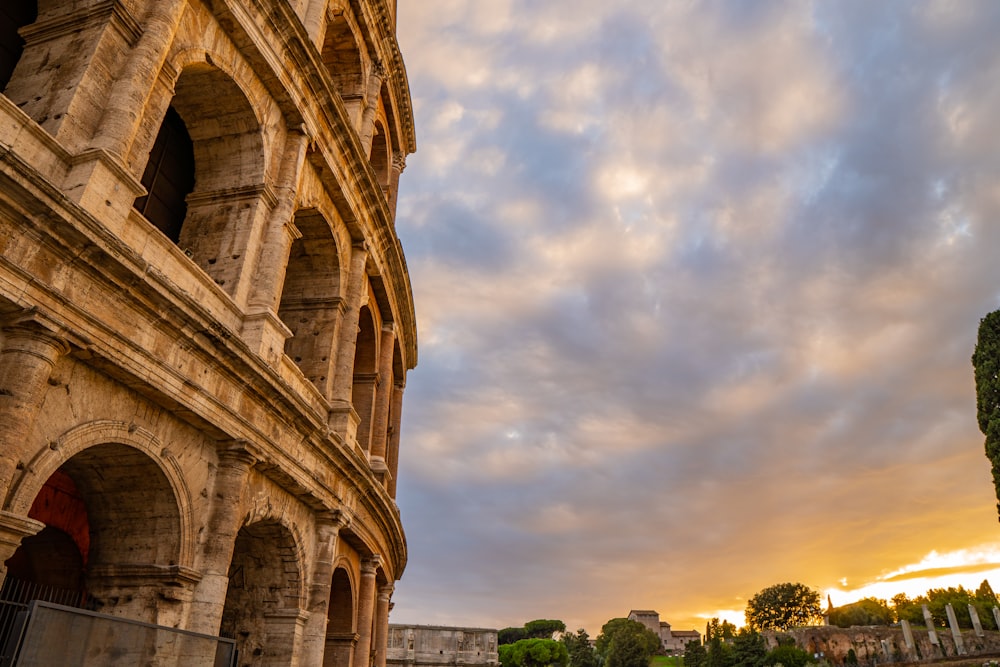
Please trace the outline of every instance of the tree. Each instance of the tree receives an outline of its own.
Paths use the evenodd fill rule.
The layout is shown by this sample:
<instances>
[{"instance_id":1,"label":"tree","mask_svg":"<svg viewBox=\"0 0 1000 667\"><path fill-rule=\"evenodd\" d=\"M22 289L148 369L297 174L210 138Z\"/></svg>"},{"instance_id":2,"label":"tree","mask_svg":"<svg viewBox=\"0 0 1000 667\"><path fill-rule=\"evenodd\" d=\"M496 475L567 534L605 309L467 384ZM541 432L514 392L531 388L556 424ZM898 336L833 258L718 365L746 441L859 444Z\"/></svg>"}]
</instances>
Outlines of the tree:
<instances>
[{"instance_id":1,"label":"tree","mask_svg":"<svg viewBox=\"0 0 1000 667\"><path fill-rule=\"evenodd\" d=\"M799 626L814 624L821 618L820 593L799 583L782 583L763 589L749 600L745 612L747 623L753 630L784 630Z\"/></svg>"},{"instance_id":2,"label":"tree","mask_svg":"<svg viewBox=\"0 0 1000 667\"><path fill-rule=\"evenodd\" d=\"M566 647L569 657L569 667L598 667L599 663L594 648L590 643L590 639L588 633L582 628L577 630L576 634L567 633L563 635L561 640Z\"/></svg>"},{"instance_id":3,"label":"tree","mask_svg":"<svg viewBox=\"0 0 1000 667\"><path fill-rule=\"evenodd\" d=\"M747 627L740 629L733 640L733 664L743 667L763 667L767 656L767 649L764 637L756 631Z\"/></svg>"},{"instance_id":4,"label":"tree","mask_svg":"<svg viewBox=\"0 0 1000 667\"><path fill-rule=\"evenodd\" d=\"M549 639L529 638L498 646L499 659L502 667L547 667L551 666L568 667L569 658L566 647L562 642Z\"/></svg>"},{"instance_id":5,"label":"tree","mask_svg":"<svg viewBox=\"0 0 1000 667\"><path fill-rule=\"evenodd\" d=\"M686 644L683 659L683 663L684 667L706 667L708 657L706 648L700 643L696 641L691 641Z\"/></svg>"},{"instance_id":6,"label":"tree","mask_svg":"<svg viewBox=\"0 0 1000 667\"><path fill-rule=\"evenodd\" d=\"M551 639L554 633L559 632L565 632L566 628L565 624L562 620L542 619L538 619L527 622L524 626L525 638L532 638Z\"/></svg>"},{"instance_id":7,"label":"tree","mask_svg":"<svg viewBox=\"0 0 1000 667\"><path fill-rule=\"evenodd\" d=\"M977 419L980 430L985 436L985 452L992 465L992 473L997 499L1000 500L1000 310L987 314L980 322L977 342L972 358L976 386L977 402ZM1000 501L996 507L1000 516Z\"/></svg>"},{"instance_id":8,"label":"tree","mask_svg":"<svg viewBox=\"0 0 1000 667\"><path fill-rule=\"evenodd\" d=\"M512 644L520 640L527 638L524 627L507 627L498 631L498 645L503 645Z\"/></svg>"},{"instance_id":9,"label":"tree","mask_svg":"<svg viewBox=\"0 0 1000 667\"><path fill-rule=\"evenodd\" d=\"M705 642L708 643L714 638L718 637L721 641L728 642L732 640L736 635L737 628L734 624L724 620L720 621L718 617L713 617L706 623L706 629Z\"/></svg>"},{"instance_id":10,"label":"tree","mask_svg":"<svg viewBox=\"0 0 1000 667\"><path fill-rule=\"evenodd\" d=\"M915 625L921 626L925 623L921 604L926 603L926 599L921 596L912 600L904 593L900 593L892 598L893 609L897 620L906 620Z\"/></svg>"},{"instance_id":11,"label":"tree","mask_svg":"<svg viewBox=\"0 0 1000 667\"><path fill-rule=\"evenodd\" d=\"M803 667L807 664L813 661L813 656L805 650L798 647L793 644L781 644L770 651L765 659L765 665L780 665L783 667Z\"/></svg>"},{"instance_id":12,"label":"tree","mask_svg":"<svg viewBox=\"0 0 1000 667\"><path fill-rule=\"evenodd\" d=\"M856 602L835 608L829 613L829 621L831 625L845 628L853 626L867 626L874 625L887 626L892 624L895 620L895 614L886 601L874 598L865 598Z\"/></svg>"},{"instance_id":13,"label":"tree","mask_svg":"<svg viewBox=\"0 0 1000 667\"><path fill-rule=\"evenodd\" d=\"M604 667L647 667L650 658L661 650L661 642L660 637L641 623L624 618L616 618L608 621L602 628L596 642L597 653L602 658Z\"/></svg>"}]
</instances>

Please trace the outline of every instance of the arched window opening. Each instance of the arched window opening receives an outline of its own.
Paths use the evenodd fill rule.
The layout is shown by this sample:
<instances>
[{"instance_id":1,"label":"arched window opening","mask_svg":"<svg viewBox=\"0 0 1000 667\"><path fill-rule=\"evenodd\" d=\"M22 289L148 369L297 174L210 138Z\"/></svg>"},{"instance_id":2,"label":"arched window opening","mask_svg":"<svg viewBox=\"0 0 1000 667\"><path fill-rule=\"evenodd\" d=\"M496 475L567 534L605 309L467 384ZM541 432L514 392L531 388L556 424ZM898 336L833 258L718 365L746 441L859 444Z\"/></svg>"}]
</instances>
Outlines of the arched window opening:
<instances>
[{"instance_id":1,"label":"arched window opening","mask_svg":"<svg viewBox=\"0 0 1000 667\"><path fill-rule=\"evenodd\" d=\"M294 540L288 529L276 522L259 522L242 528L238 533L228 574L229 581L219 634L236 640L241 662L248 664L269 664L267 656L293 655L295 638L295 630L282 620L280 612L289 609L298 610L300 605L300 570Z\"/></svg>"},{"instance_id":2,"label":"arched window opening","mask_svg":"<svg viewBox=\"0 0 1000 667\"><path fill-rule=\"evenodd\" d=\"M148 194L136 199L134 207L176 244L179 240L180 233L187 211L186 197L193 191L195 184L195 164L193 144L184 122L173 107L169 107L151 150L141 181Z\"/></svg>"},{"instance_id":3,"label":"arched window opening","mask_svg":"<svg viewBox=\"0 0 1000 667\"><path fill-rule=\"evenodd\" d=\"M356 439L364 451L370 451L374 401L377 384L377 335L373 316L368 307L364 306L361 310L355 356L352 395L352 404L360 419Z\"/></svg>"},{"instance_id":4,"label":"arched window opening","mask_svg":"<svg viewBox=\"0 0 1000 667\"><path fill-rule=\"evenodd\" d=\"M164 173L176 175L165 180L163 200L171 201L167 235L216 283L231 295L236 296L246 263L247 248L257 229L274 204L273 197L265 186L266 154L261 125L254 108L240 86L225 72L205 61L184 67L174 86L175 94L169 105L172 110L164 118L164 142L163 161L158 164L155 144L150 153L150 165L144 165L144 174L159 179ZM172 135L180 135L183 149L174 154ZM145 207L150 211L158 202L151 195ZM158 179L151 191L159 191Z\"/></svg>"},{"instance_id":5,"label":"arched window opening","mask_svg":"<svg viewBox=\"0 0 1000 667\"><path fill-rule=\"evenodd\" d=\"M37 2L29 2L8 0L0 4L0 91L5 89L22 54L25 43L18 31L22 28L35 22L37 18Z\"/></svg>"},{"instance_id":6,"label":"arched window opening","mask_svg":"<svg viewBox=\"0 0 1000 667\"><path fill-rule=\"evenodd\" d=\"M356 127L360 120L359 112L362 104L365 90L360 49L349 24L343 13L333 16L327 28L321 50L321 57Z\"/></svg>"},{"instance_id":7,"label":"arched window opening","mask_svg":"<svg viewBox=\"0 0 1000 667\"><path fill-rule=\"evenodd\" d=\"M344 568L337 568L333 576L328 611L328 621L326 635L326 648L324 656L324 667L350 667L352 659L353 646L355 638L354 631L354 622L355 612L351 582L348 574Z\"/></svg>"},{"instance_id":8,"label":"arched window opening","mask_svg":"<svg viewBox=\"0 0 1000 667\"><path fill-rule=\"evenodd\" d=\"M285 342L285 352L297 365L305 376L325 395L330 384L337 319L340 311L340 266L336 243L325 219L315 212L297 214L295 223L301 234L291 247L279 308L279 318L294 334Z\"/></svg>"},{"instance_id":9,"label":"arched window opening","mask_svg":"<svg viewBox=\"0 0 1000 667\"><path fill-rule=\"evenodd\" d=\"M371 152L370 162L376 175L378 184L382 189L384 194L388 195L390 180L391 156L391 149L384 126L380 123L376 123Z\"/></svg>"}]
</instances>

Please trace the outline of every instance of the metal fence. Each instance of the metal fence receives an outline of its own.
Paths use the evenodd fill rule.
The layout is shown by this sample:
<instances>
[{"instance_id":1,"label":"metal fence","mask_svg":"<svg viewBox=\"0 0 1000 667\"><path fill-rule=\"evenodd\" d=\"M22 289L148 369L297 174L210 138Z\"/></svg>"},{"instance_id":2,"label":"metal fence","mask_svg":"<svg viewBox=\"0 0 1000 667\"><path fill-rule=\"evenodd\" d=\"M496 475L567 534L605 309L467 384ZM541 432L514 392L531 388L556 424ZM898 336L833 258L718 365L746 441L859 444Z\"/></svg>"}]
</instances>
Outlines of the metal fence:
<instances>
[{"instance_id":1,"label":"metal fence","mask_svg":"<svg viewBox=\"0 0 1000 667\"><path fill-rule=\"evenodd\" d=\"M152 667L235 667L237 654L234 640L115 617L35 599L28 603L0 600L0 667L132 667L137 664Z\"/></svg>"}]
</instances>

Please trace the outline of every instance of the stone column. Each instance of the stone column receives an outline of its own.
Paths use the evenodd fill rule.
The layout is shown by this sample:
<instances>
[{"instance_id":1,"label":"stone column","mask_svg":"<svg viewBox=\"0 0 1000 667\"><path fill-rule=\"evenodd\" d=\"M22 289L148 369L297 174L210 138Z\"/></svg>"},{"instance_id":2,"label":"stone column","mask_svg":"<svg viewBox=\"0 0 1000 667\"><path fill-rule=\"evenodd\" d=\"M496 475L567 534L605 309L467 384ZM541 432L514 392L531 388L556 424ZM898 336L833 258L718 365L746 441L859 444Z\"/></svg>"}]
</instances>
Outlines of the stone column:
<instances>
[{"instance_id":1,"label":"stone column","mask_svg":"<svg viewBox=\"0 0 1000 667\"><path fill-rule=\"evenodd\" d=\"M258 459L247 442L234 441L219 452L219 463L214 482L211 505L199 556L199 568L203 576L196 588L186 629L207 634L218 634L220 626L228 588L228 573L242 516L240 499L251 469Z\"/></svg>"},{"instance_id":2,"label":"stone column","mask_svg":"<svg viewBox=\"0 0 1000 667\"><path fill-rule=\"evenodd\" d=\"M976 607L971 604L968 604L968 610L975 632L978 637L984 637L984 631Z\"/></svg>"},{"instance_id":3,"label":"stone column","mask_svg":"<svg viewBox=\"0 0 1000 667\"><path fill-rule=\"evenodd\" d=\"M992 610L995 622L997 628L1000 629L1000 608L994 606Z\"/></svg>"},{"instance_id":4,"label":"stone column","mask_svg":"<svg viewBox=\"0 0 1000 667\"><path fill-rule=\"evenodd\" d=\"M142 33L121 71L133 74L119 77L114 84L104 106L104 112L94 138L94 147L105 150L123 160L127 158L141 120L134 110L144 108L149 92L155 84L165 61L175 33L187 4L186 0L159 0L148 5L150 9L147 15L141 19Z\"/></svg>"},{"instance_id":5,"label":"stone column","mask_svg":"<svg viewBox=\"0 0 1000 667\"><path fill-rule=\"evenodd\" d=\"M929 639L931 644L936 646L940 646L940 642L936 632L932 616L927 605L923 603L922 608L923 615L925 620L925 624L928 630Z\"/></svg>"},{"instance_id":6,"label":"stone column","mask_svg":"<svg viewBox=\"0 0 1000 667\"><path fill-rule=\"evenodd\" d=\"M68 344L36 320L25 318L3 328L3 349L0 353L0 495L2 499L9 491L20 459L26 455L25 447L30 447L30 435L43 402L51 374L59 358L69 352Z\"/></svg>"},{"instance_id":7,"label":"stone column","mask_svg":"<svg viewBox=\"0 0 1000 667\"><path fill-rule=\"evenodd\" d=\"M288 135L280 169L276 195L277 203L269 217L264 241L260 247L260 256L251 272L253 282L247 300L247 312L243 324L243 337L250 347L270 364L276 364L283 354L285 341L292 333L277 316L290 252L293 242L302 236L294 223L296 187L304 162L310 140L302 127L291 131Z\"/></svg>"},{"instance_id":8,"label":"stone column","mask_svg":"<svg viewBox=\"0 0 1000 667\"><path fill-rule=\"evenodd\" d=\"M371 661L372 636L376 581L376 573L381 563L381 556L374 555L363 560L361 566L361 577L358 596L357 629L359 637L356 647L352 667L370 667Z\"/></svg>"},{"instance_id":9,"label":"stone column","mask_svg":"<svg viewBox=\"0 0 1000 667\"><path fill-rule=\"evenodd\" d=\"M365 100L366 105L363 112L359 134L366 157L370 159L374 132L374 127L379 98L383 80L386 74L384 65L379 60L373 63L372 71L369 77Z\"/></svg>"},{"instance_id":10,"label":"stone column","mask_svg":"<svg viewBox=\"0 0 1000 667\"><path fill-rule=\"evenodd\" d=\"M900 622L905 644L907 648L907 653L912 653L915 647L915 643L913 638L912 631L909 621L905 619L901 619Z\"/></svg>"},{"instance_id":11,"label":"stone column","mask_svg":"<svg viewBox=\"0 0 1000 667\"><path fill-rule=\"evenodd\" d=\"M957 652L960 655L965 655L966 653L961 633L953 606L949 602L946 606L946 612L949 624Z\"/></svg>"},{"instance_id":12,"label":"stone column","mask_svg":"<svg viewBox=\"0 0 1000 667\"><path fill-rule=\"evenodd\" d=\"M397 205L399 181L401 175L405 168L405 162L406 154L400 150L393 153L389 187L389 198L388 203L390 212L394 221Z\"/></svg>"},{"instance_id":13,"label":"stone column","mask_svg":"<svg viewBox=\"0 0 1000 667\"><path fill-rule=\"evenodd\" d=\"M387 475L386 456L387 440L391 399L390 394L392 386L390 382L392 376L395 339L395 331L393 323L387 323L382 326L378 364L378 383L373 411L370 457L370 464L377 477L385 484Z\"/></svg>"},{"instance_id":14,"label":"stone column","mask_svg":"<svg viewBox=\"0 0 1000 667\"><path fill-rule=\"evenodd\" d=\"M400 436L402 399L405 386L402 381L393 384L392 392L391 417L391 426L387 435L388 442L386 463L388 471L389 482L387 487L390 497L395 498L396 492Z\"/></svg>"},{"instance_id":15,"label":"stone column","mask_svg":"<svg viewBox=\"0 0 1000 667\"><path fill-rule=\"evenodd\" d=\"M373 651L374 655L374 667L386 667L388 632L388 623L391 597L394 590L394 585L390 583L379 587L375 615L375 631Z\"/></svg>"},{"instance_id":16,"label":"stone column","mask_svg":"<svg viewBox=\"0 0 1000 667\"><path fill-rule=\"evenodd\" d=\"M350 518L343 512L339 510L325 513L317 518L316 552L314 561L313 574L310 584L307 610L309 614L303 638L303 657L300 662L304 665L322 665L325 644L334 560L336 556L339 531L350 523Z\"/></svg>"},{"instance_id":17,"label":"stone column","mask_svg":"<svg viewBox=\"0 0 1000 667\"><path fill-rule=\"evenodd\" d=\"M356 438L358 418L352 407L352 393L360 311L365 290L366 266L368 255L367 248L363 242L353 245L350 261L350 272L346 291L345 308L339 330L339 338L335 355L336 363L330 400L332 404L329 426L349 443L354 443Z\"/></svg>"}]
</instances>

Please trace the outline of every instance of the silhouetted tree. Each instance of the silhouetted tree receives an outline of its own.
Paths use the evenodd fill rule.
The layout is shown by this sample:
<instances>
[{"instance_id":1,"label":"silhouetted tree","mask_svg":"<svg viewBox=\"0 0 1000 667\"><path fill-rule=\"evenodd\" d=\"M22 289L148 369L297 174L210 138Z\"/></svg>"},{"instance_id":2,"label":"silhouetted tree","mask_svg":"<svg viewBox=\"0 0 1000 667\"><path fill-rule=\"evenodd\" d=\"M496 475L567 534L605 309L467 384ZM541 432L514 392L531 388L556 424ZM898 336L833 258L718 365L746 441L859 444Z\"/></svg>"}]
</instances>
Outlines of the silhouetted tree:
<instances>
[{"instance_id":1,"label":"silhouetted tree","mask_svg":"<svg viewBox=\"0 0 1000 667\"><path fill-rule=\"evenodd\" d=\"M1000 310L987 314L980 322L977 342L972 358L976 386L977 402L977 419L980 430L985 436L985 453L991 464L996 497L1000 501ZM1000 515L1000 502L997 503L998 513Z\"/></svg>"},{"instance_id":2,"label":"silhouetted tree","mask_svg":"<svg viewBox=\"0 0 1000 667\"><path fill-rule=\"evenodd\" d=\"M764 589L753 596L748 602L745 612L747 623L751 628L759 630L783 630L816 623L821 617L820 596L818 592L798 583L782 583Z\"/></svg>"}]
</instances>

